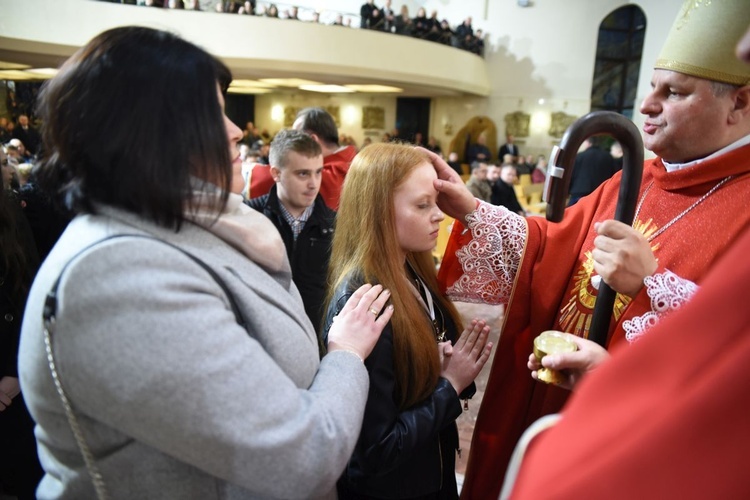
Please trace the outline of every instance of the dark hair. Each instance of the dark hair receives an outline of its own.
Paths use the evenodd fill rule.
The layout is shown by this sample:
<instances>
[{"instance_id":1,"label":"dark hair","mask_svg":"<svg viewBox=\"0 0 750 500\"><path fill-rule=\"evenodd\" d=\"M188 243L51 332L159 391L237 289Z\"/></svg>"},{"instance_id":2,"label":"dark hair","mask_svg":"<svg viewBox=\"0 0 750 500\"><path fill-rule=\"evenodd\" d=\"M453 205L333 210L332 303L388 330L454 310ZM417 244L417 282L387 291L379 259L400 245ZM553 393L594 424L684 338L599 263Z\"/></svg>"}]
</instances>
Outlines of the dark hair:
<instances>
[{"instance_id":1,"label":"dark hair","mask_svg":"<svg viewBox=\"0 0 750 500\"><path fill-rule=\"evenodd\" d=\"M291 150L308 158L313 158L322 155L322 150L319 144L309 135L301 131L287 129L278 132L271 143L270 148L269 161L272 166L279 168L286 168L287 155Z\"/></svg>"},{"instance_id":2,"label":"dark hair","mask_svg":"<svg viewBox=\"0 0 750 500\"><path fill-rule=\"evenodd\" d=\"M321 108L317 107L310 107L299 111L296 117L295 121L302 119L301 128L304 132L317 135L320 140L328 145L332 145L339 146L339 141L338 130L335 122L333 118L328 112Z\"/></svg>"},{"instance_id":3,"label":"dark hair","mask_svg":"<svg viewBox=\"0 0 750 500\"><path fill-rule=\"evenodd\" d=\"M44 153L38 173L38 181L47 191L60 195L66 206L74 211L94 213L96 203L110 205L132 212L163 226L178 230L185 218L185 212L194 209L192 191L214 184L223 190L215 208L222 209L229 195L232 174L231 161L222 112L217 96L217 83L224 91L232 77L230 71L210 54L173 34L144 27L123 27L105 31L93 39L66 62L57 75L44 86L39 100L39 111L43 124Z\"/></svg>"}]
</instances>

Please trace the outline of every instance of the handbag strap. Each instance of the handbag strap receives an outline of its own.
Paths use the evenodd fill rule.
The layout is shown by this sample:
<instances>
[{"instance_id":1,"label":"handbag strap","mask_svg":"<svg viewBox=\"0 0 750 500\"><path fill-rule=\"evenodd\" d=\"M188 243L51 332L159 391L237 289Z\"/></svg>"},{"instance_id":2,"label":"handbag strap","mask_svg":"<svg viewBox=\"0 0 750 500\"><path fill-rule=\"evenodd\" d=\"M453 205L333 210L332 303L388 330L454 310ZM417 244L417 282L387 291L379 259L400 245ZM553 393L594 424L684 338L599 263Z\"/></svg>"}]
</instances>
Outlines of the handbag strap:
<instances>
[{"instance_id":1,"label":"handbag strap","mask_svg":"<svg viewBox=\"0 0 750 500\"><path fill-rule=\"evenodd\" d=\"M91 477L98 500L105 500L109 497L101 474L94 460L93 454L88 446L77 418L62 385L53 353L51 334L54 330L58 303L58 290L63 274L72 263L83 254L98 245L106 241L118 238L131 237L145 238L161 242L181 252L203 268L216 282L222 289L226 295L238 324L247 330L246 324L240 310L226 284L215 271L202 260L183 249L167 241L146 234L117 234L97 241L85 247L78 252L64 265L46 297L43 309L43 331L46 354L54 384L63 406L68 421L77 444L82 454L88 472Z\"/></svg>"}]
</instances>

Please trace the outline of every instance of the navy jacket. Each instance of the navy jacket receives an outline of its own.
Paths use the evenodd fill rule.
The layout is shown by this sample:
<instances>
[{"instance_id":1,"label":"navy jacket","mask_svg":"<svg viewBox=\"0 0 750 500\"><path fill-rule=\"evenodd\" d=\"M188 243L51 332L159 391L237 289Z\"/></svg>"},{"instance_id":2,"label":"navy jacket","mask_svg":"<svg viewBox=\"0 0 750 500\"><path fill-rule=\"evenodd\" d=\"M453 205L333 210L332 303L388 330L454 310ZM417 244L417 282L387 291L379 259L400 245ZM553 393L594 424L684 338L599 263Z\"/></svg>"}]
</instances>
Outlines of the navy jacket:
<instances>
[{"instance_id":1,"label":"navy jacket","mask_svg":"<svg viewBox=\"0 0 750 500\"><path fill-rule=\"evenodd\" d=\"M299 290L306 312L318 334L321 358L325 353L320 333L322 325L323 310L327 287L327 275L336 213L327 206L319 194L315 200L313 212L295 242L292 229L282 214L275 184L267 194L244 202L249 206L266 215L278 229L285 244L291 267L293 281Z\"/></svg>"}]
</instances>

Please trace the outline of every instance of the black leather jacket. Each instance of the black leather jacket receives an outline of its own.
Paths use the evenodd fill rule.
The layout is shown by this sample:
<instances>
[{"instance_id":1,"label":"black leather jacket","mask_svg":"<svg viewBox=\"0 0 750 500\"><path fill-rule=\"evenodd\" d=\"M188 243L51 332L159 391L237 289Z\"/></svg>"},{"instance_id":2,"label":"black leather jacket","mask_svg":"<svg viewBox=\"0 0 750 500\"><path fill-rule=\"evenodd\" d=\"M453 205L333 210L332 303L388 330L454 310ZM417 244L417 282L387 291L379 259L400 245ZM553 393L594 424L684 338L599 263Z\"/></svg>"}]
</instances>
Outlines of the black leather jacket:
<instances>
[{"instance_id":1,"label":"black leather jacket","mask_svg":"<svg viewBox=\"0 0 750 500\"><path fill-rule=\"evenodd\" d=\"M339 499L400 498L426 498L457 499L455 476L455 453L458 448L458 435L455 421L462 411L458 395L446 379L440 378L434 391L429 398L406 410L400 410L395 397L395 378L393 362L393 332L390 322L384 330L373 351L365 362L370 376L370 385L361 434L351 459L338 483ZM349 297L362 283L362 278L351 278L339 287L327 312L324 334L326 339L333 317L340 312ZM457 329L445 312L447 336L452 342L458 337ZM460 397L470 397L476 391L473 383Z\"/></svg>"},{"instance_id":2,"label":"black leather jacket","mask_svg":"<svg viewBox=\"0 0 750 500\"><path fill-rule=\"evenodd\" d=\"M268 194L246 201L247 205L261 212L269 218L278 230L284 242L291 267L293 280L301 295L306 312L317 332L321 332L324 305L327 288L327 275L336 213L327 206L320 195L315 199L313 212L295 242L292 230L280 210L276 187L274 184ZM325 354L321 342L321 357Z\"/></svg>"}]
</instances>

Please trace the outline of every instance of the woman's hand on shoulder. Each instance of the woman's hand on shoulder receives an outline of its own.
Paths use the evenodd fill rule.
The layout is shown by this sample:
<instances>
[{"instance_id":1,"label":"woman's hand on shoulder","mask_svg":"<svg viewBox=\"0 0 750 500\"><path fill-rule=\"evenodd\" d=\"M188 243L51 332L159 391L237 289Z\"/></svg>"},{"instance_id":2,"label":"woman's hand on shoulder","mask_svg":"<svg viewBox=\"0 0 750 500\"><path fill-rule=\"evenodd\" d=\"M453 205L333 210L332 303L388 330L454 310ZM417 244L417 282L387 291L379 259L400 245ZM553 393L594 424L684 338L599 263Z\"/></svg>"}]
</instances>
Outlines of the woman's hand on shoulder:
<instances>
[{"instance_id":1,"label":"woman's hand on shoulder","mask_svg":"<svg viewBox=\"0 0 750 500\"><path fill-rule=\"evenodd\" d=\"M5 376L0 379L0 412L4 411L8 407L12 404L12 401L20 392L19 378L9 376Z\"/></svg>"},{"instance_id":2,"label":"woman's hand on shoulder","mask_svg":"<svg viewBox=\"0 0 750 500\"><path fill-rule=\"evenodd\" d=\"M471 384L489 359L492 343L487 341L490 329L483 320L474 319L462 333L453 346L448 342L440 344L442 369L441 376L449 381L458 394Z\"/></svg>"},{"instance_id":3,"label":"woman's hand on shoulder","mask_svg":"<svg viewBox=\"0 0 750 500\"><path fill-rule=\"evenodd\" d=\"M390 320L393 313L393 305L386 305L391 293L380 285L365 284L354 292L340 312L334 319L328 334L328 352L333 352L339 350L346 350L354 353L364 360L371 352L385 327Z\"/></svg>"}]
</instances>

